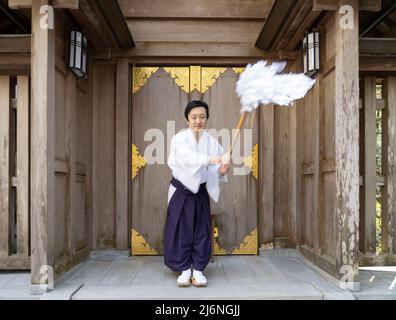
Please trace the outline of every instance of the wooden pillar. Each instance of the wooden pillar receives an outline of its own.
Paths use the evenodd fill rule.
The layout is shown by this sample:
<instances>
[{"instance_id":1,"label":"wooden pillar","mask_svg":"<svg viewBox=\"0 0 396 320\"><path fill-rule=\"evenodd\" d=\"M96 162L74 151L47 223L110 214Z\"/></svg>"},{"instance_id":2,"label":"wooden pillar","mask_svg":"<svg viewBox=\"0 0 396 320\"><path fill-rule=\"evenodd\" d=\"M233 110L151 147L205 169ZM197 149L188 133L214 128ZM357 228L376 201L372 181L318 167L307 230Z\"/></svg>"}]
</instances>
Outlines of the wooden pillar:
<instances>
[{"instance_id":1,"label":"wooden pillar","mask_svg":"<svg viewBox=\"0 0 396 320\"><path fill-rule=\"evenodd\" d=\"M359 61L359 49L358 0L340 0L340 6L349 5L353 10L353 24L351 29L346 27L341 23L345 17L338 9L335 14L335 41L336 45L335 52L335 131L336 197L335 203L336 217L336 264L337 276L346 287L352 290L359 290L358 274L359 270L358 260L359 218Z\"/></svg>"},{"instance_id":2,"label":"wooden pillar","mask_svg":"<svg viewBox=\"0 0 396 320\"><path fill-rule=\"evenodd\" d=\"M9 207L10 180L9 165L9 144L10 140L9 135L10 101L10 80L8 76L0 76L0 257L8 257L10 252L9 233L10 216Z\"/></svg>"},{"instance_id":3,"label":"wooden pillar","mask_svg":"<svg viewBox=\"0 0 396 320\"><path fill-rule=\"evenodd\" d=\"M49 4L50 0L38 0L32 2L32 23L31 78L32 87L31 106L31 242L32 246L31 265L31 293L41 293L51 288L51 268L54 263L54 232L53 228L54 220L54 199L55 195L54 180L54 116L55 66L54 30L40 27L40 20L44 17L40 12L40 6ZM50 270L47 275L46 270Z\"/></svg>"},{"instance_id":4,"label":"wooden pillar","mask_svg":"<svg viewBox=\"0 0 396 320\"><path fill-rule=\"evenodd\" d=\"M396 255L396 150L396 77L387 77L384 82L383 98L385 99L385 107L383 115L383 167L382 169L385 176L385 190L383 191L382 202L382 250L391 255Z\"/></svg>"},{"instance_id":5,"label":"wooden pillar","mask_svg":"<svg viewBox=\"0 0 396 320\"><path fill-rule=\"evenodd\" d=\"M128 180L129 176L128 171L129 162L128 129L129 117L128 119L130 83L129 78L129 68L128 59L121 59L117 62L116 73L116 121L115 125L116 129L116 192L115 196L116 216L116 249L128 249L129 238L128 213Z\"/></svg>"},{"instance_id":6,"label":"wooden pillar","mask_svg":"<svg viewBox=\"0 0 396 320\"><path fill-rule=\"evenodd\" d=\"M364 150L365 155L364 178L364 201L365 215L364 220L365 224L364 233L359 236L364 237L364 253L376 253L376 77L364 77L364 120L364 140L365 146Z\"/></svg>"}]
</instances>

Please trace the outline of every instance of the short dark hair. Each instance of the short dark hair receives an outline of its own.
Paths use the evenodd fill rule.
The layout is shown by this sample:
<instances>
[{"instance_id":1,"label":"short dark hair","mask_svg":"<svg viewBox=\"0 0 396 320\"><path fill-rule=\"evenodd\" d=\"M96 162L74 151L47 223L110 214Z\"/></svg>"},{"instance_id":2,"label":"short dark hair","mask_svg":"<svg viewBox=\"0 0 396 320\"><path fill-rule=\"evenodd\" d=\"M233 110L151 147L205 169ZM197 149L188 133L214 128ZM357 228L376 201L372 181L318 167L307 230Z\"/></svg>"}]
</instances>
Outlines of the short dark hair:
<instances>
[{"instance_id":1,"label":"short dark hair","mask_svg":"<svg viewBox=\"0 0 396 320\"><path fill-rule=\"evenodd\" d=\"M209 118L209 109L207 103L203 101L199 100L193 100L188 103L185 109L184 115L185 115L186 120L188 120L188 115L193 108L200 107L204 107L206 111L207 118Z\"/></svg>"}]
</instances>

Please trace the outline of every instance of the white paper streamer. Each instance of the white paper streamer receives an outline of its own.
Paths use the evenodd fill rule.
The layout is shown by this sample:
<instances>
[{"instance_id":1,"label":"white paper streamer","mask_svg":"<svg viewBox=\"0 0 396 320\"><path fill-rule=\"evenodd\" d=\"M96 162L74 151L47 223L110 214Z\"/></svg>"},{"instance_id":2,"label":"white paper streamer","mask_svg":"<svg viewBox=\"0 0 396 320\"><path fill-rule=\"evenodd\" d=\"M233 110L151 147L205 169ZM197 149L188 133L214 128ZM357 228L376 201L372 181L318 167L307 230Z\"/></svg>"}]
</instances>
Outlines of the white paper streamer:
<instances>
[{"instance_id":1,"label":"white paper streamer","mask_svg":"<svg viewBox=\"0 0 396 320\"><path fill-rule=\"evenodd\" d=\"M261 104L265 105L270 103L283 106L290 106L292 102L304 97L314 84L315 80L301 73L297 74L290 73L288 74L279 74L286 67L286 62L275 62L268 66L266 61L260 61L252 65L253 64L249 64L241 75L236 85L236 92L240 99L241 103L241 112L250 112Z\"/></svg>"}]
</instances>

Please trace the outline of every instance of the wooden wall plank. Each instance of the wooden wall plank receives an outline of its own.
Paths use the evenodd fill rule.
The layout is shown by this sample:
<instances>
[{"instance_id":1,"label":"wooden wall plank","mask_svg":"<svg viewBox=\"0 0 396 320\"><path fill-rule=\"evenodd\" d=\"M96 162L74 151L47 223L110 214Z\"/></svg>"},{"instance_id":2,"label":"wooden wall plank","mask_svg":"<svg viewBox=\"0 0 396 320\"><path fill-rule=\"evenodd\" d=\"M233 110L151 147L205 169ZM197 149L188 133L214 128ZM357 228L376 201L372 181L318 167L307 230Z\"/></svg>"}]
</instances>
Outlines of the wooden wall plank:
<instances>
[{"instance_id":1,"label":"wooden wall plank","mask_svg":"<svg viewBox=\"0 0 396 320\"><path fill-rule=\"evenodd\" d=\"M65 193L65 204L66 208L65 213L65 244L64 242L65 253L69 255L73 255L75 250L74 245L74 228L77 228L74 225L74 216L76 208L75 202L76 200L76 185L75 181L76 177L76 144L77 140L76 133L77 104L76 93L76 81L73 73L69 72L65 78L65 83L64 94L65 98L64 115L63 121L65 126L64 135L65 135L64 140L65 144L61 145L65 153L65 161L67 165L67 169Z\"/></svg>"},{"instance_id":2,"label":"wooden wall plank","mask_svg":"<svg viewBox=\"0 0 396 320\"><path fill-rule=\"evenodd\" d=\"M116 209L116 249L128 249L129 236L128 215L128 184L129 152L128 139L129 133L128 129L129 95L130 86L129 75L129 65L127 57L117 61L116 80L116 138L115 136L116 150L115 158L116 166L116 181L115 185L116 189L116 197L115 201Z\"/></svg>"},{"instance_id":3,"label":"wooden wall plank","mask_svg":"<svg viewBox=\"0 0 396 320\"><path fill-rule=\"evenodd\" d=\"M53 191L55 187L54 170L54 111L55 99L54 95L55 89L55 37L54 30L40 28L40 21L41 17L40 6L49 4L49 0L37 0L32 3L32 47L41 49L32 51L31 66L32 73L31 118L31 239L32 253L31 260L32 266L31 275L32 289L42 291L44 287L36 285L48 284L48 279L43 283L43 276L40 272L41 267L47 265L51 266L54 262L53 252L54 242L54 213L55 209L54 200L55 195Z\"/></svg>"},{"instance_id":4,"label":"wooden wall plank","mask_svg":"<svg viewBox=\"0 0 396 320\"><path fill-rule=\"evenodd\" d=\"M17 83L18 93L17 98L17 251L18 255L29 255L29 237L30 233L29 222L29 150L29 76L17 76Z\"/></svg>"},{"instance_id":5,"label":"wooden wall plank","mask_svg":"<svg viewBox=\"0 0 396 320\"><path fill-rule=\"evenodd\" d=\"M365 239L364 252L369 253L375 253L376 249L376 145L377 141L376 136L376 78L372 77L364 77L364 100L365 134L365 169L364 173L365 213L365 231L363 235Z\"/></svg>"},{"instance_id":6,"label":"wooden wall plank","mask_svg":"<svg viewBox=\"0 0 396 320\"><path fill-rule=\"evenodd\" d=\"M8 76L0 76L0 256L6 257L10 254L9 231L10 218L9 205L10 182L9 163L9 146L10 142L9 137L10 102L10 80Z\"/></svg>"},{"instance_id":7,"label":"wooden wall plank","mask_svg":"<svg viewBox=\"0 0 396 320\"><path fill-rule=\"evenodd\" d=\"M323 223L322 224L324 214L320 207L320 196L322 191L321 186L320 159L321 154L320 143L320 118L321 104L320 97L321 77L317 77L315 85L313 89L313 116L312 121L313 129L312 131L314 136L313 139L314 144L313 149L313 169L314 173L313 182L313 211L314 216L312 218L314 233L314 248L313 246L315 252L320 252L321 248L321 235L325 233L325 227Z\"/></svg>"},{"instance_id":8,"label":"wooden wall plank","mask_svg":"<svg viewBox=\"0 0 396 320\"><path fill-rule=\"evenodd\" d=\"M288 187L289 165L289 122L290 110L287 108L282 108L276 105L274 112L274 156L276 160L274 164L274 238L286 238L289 234L289 209L288 205L289 193Z\"/></svg>"},{"instance_id":9,"label":"wooden wall plank","mask_svg":"<svg viewBox=\"0 0 396 320\"><path fill-rule=\"evenodd\" d=\"M266 106L259 109L260 118L259 125L259 173L259 220L258 222L260 230L259 235L259 244L265 243L273 241L274 209L274 163L275 159L274 154L274 106Z\"/></svg>"},{"instance_id":10,"label":"wooden wall plank","mask_svg":"<svg viewBox=\"0 0 396 320\"><path fill-rule=\"evenodd\" d=\"M298 164L298 158L297 154L299 150L297 146L298 137L297 130L297 120L298 122L297 112L298 104L296 103L290 108L289 131L290 129L289 142L289 200L288 198L289 206L290 224L289 231L290 243L293 247L297 245L298 241L298 226L297 228L298 221L297 217L299 213L298 204L300 203L298 197L299 199L298 189L299 191L298 182L298 174L297 170Z\"/></svg>"},{"instance_id":11,"label":"wooden wall plank","mask_svg":"<svg viewBox=\"0 0 396 320\"><path fill-rule=\"evenodd\" d=\"M339 23L335 24L336 53L335 84L335 139L336 189L337 253L336 257L338 277L341 278L345 272L341 266L347 266L349 271L348 276L349 285L353 286L358 280L359 267L358 262L358 248L359 208L359 116L359 63L358 34L359 30L358 23L358 0L340 0L340 5L350 5L354 10L353 29L342 28ZM340 21L343 15L339 11L335 11L335 21Z\"/></svg>"},{"instance_id":12,"label":"wooden wall plank","mask_svg":"<svg viewBox=\"0 0 396 320\"><path fill-rule=\"evenodd\" d=\"M320 148L321 152L320 159L321 159L320 170L322 175L320 183L322 188L319 197L320 205L319 210L321 210L323 215L323 219L321 223L324 225L324 232L321 236L321 247L322 253L335 258L336 254L336 243L335 226L336 222L335 213L335 156L334 146L335 128L334 122L335 110L335 74L334 70L325 75L321 80L320 133Z\"/></svg>"},{"instance_id":13,"label":"wooden wall plank","mask_svg":"<svg viewBox=\"0 0 396 320\"><path fill-rule=\"evenodd\" d=\"M92 223L93 249L115 248L115 229L116 225L115 218L115 172L116 168L115 161L115 115L116 69L114 64L93 64L93 110L92 121L93 131L92 144L92 209L93 219Z\"/></svg>"},{"instance_id":14,"label":"wooden wall plank","mask_svg":"<svg viewBox=\"0 0 396 320\"><path fill-rule=\"evenodd\" d=\"M386 122L382 125L386 135L387 133L386 145L382 147L387 147L383 154L386 158L382 160L387 164L383 167L383 173L385 176L385 196L386 202L382 202L383 218L382 222L386 231L383 234L383 250L390 254L396 254L396 170L396 157L395 153L396 147L396 138L395 134L396 128L396 77L387 77L384 82L384 97L386 101L387 108L385 109L386 117L385 115Z\"/></svg>"},{"instance_id":15,"label":"wooden wall plank","mask_svg":"<svg viewBox=\"0 0 396 320\"><path fill-rule=\"evenodd\" d=\"M6 257L0 257L0 269L3 270L29 270L31 265L31 257L27 256L13 255Z\"/></svg>"}]
</instances>

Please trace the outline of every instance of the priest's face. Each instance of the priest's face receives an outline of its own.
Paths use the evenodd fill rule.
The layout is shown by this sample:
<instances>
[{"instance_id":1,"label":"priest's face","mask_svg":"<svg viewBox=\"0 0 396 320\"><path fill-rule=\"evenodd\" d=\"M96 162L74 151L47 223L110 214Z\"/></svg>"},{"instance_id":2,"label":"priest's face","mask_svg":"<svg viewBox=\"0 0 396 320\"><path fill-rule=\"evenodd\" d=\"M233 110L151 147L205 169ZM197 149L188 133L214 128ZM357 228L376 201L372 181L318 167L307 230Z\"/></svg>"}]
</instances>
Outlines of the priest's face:
<instances>
[{"instance_id":1,"label":"priest's face","mask_svg":"<svg viewBox=\"0 0 396 320\"><path fill-rule=\"evenodd\" d=\"M195 132L198 132L206 128L207 118L206 109L203 107L196 107L192 109L191 110L188 115L188 122L189 128Z\"/></svg>"}]
</instances>

